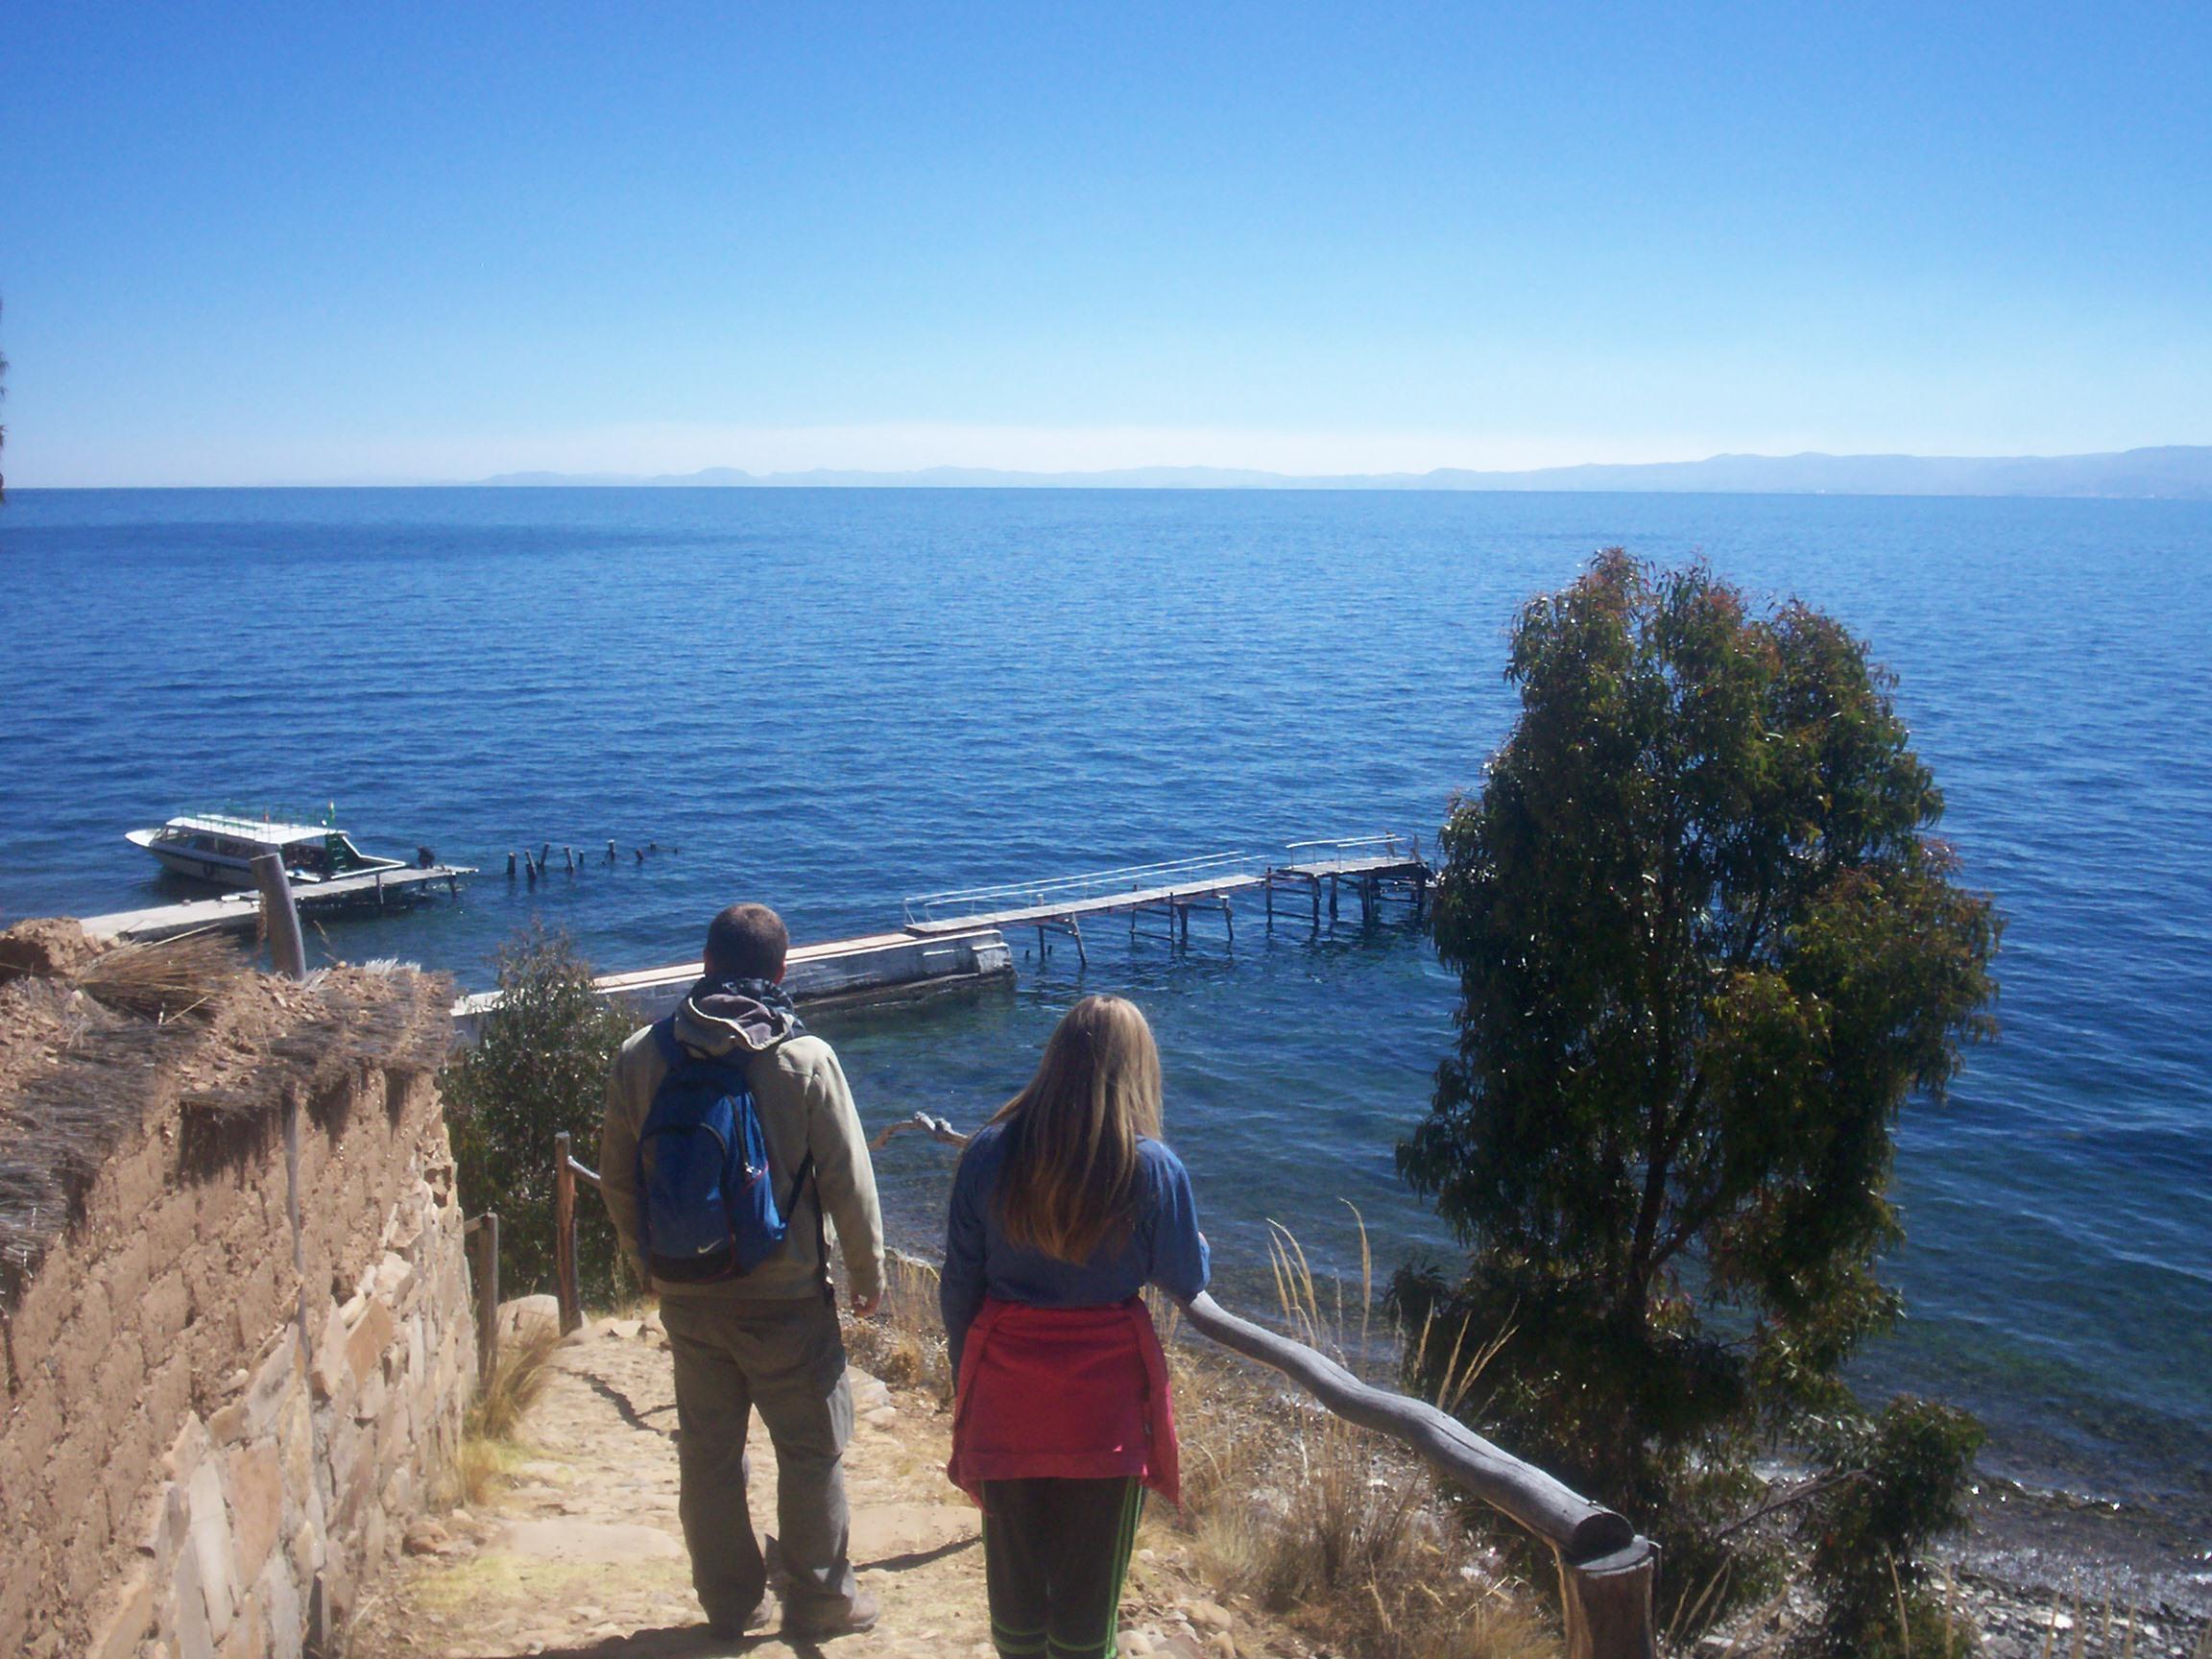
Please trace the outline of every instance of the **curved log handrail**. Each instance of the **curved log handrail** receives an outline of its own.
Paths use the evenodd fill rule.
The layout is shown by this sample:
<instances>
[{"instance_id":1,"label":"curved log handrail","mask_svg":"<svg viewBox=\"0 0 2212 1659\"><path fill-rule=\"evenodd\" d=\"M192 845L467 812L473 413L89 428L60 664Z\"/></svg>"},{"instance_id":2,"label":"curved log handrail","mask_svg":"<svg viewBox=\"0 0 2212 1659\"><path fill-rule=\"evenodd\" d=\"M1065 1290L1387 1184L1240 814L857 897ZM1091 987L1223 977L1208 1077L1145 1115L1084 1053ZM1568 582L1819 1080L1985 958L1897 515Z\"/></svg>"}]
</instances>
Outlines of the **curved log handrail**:
<instances>
[{"instance_id":1,"label":"curved log handrail","mask_svg":"<svg viewBox=\"0 0 2212 1659\"><path fill-rule=\"evenodd\" d=\"M1207 1291L1182 1305L1192 1327L1219 1344L1283 1371L1338 1417L1407 1443L1442 1475L1560 1551L1568 1562L1579 1565L1622 1551L1636 1541L1635 1529L1623 1516L1589 1502L1551 1476L1501 1450L1446 1413L1423 1402L1370 1385L1321 1353L1223 1310Z\"/></svg>"}]
</instances>

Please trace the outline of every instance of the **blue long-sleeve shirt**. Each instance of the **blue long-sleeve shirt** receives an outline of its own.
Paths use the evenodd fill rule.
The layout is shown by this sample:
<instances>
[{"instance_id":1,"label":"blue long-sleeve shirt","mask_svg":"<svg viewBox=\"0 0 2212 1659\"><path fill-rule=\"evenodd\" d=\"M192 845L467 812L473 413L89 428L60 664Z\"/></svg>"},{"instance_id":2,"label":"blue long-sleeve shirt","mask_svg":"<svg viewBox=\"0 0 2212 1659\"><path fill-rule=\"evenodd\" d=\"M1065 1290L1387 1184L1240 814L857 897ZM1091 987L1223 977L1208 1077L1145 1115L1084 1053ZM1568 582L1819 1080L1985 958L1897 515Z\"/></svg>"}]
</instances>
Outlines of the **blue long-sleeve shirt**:
<instances>
[{"instance_id":1,"label":"blue long-sleeve shirt","mask_svg":"<svg viewBox=\"0 0 2212 1659\"><path fill-rule=\"evenodd\" d=\"M1004 1124L991 1124L974 1135L959 1165L950 1200L940 1300L954 1377L958 1376L966 1335L986 1298L1050 1308L1104 1307L1122 1303L1151 1283L1182 1301L1197 1295L1208 1284L1210 1257L1198 1225L1187 1169L1166 1144L1145 1137L1139 1140L1140 1166L1134 1221L1125 1239L1103 1242L1083 1264L1069 1263L1008 1241L993 1199L1005 1156Z\"/></svg>"}]
</instances>

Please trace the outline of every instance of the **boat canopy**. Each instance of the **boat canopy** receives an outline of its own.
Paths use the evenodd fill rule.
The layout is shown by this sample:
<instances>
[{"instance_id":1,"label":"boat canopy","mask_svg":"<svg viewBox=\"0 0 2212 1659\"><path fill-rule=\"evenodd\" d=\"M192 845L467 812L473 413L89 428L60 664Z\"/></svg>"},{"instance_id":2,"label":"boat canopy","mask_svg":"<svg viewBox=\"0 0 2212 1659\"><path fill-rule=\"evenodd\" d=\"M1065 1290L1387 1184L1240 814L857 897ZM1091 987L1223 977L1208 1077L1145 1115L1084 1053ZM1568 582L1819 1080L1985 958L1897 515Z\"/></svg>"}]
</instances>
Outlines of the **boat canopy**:
<instances>
[{"instance_id":1,"label":"boat canopy","mask_svg":"<svg viewBox=\"0 0 2212 1659\"><path fill-rule=\"evenodd\" d=\"M294 824L219 813L184 815L170 819L163 827L164 831L217 835L276 848L304 843L322 845L333 831L327 826Z\"/></svg>"}]
</instances>

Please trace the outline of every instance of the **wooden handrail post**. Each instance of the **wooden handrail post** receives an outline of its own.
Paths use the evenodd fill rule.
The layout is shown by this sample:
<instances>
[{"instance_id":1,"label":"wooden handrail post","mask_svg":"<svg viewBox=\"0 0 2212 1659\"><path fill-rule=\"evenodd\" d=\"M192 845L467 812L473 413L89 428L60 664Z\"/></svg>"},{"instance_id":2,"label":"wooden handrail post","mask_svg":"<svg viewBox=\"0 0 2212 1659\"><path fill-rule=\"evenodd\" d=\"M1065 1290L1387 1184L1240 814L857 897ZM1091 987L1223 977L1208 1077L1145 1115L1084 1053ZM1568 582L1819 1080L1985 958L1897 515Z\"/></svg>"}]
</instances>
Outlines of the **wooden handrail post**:
<instances>
[{"instance_id":1,"label":"wooden handrail post","mask_svg":"<svg viewBox=\"0 0 2212 1659\"><path fill-rule=\"evenodd\" d=\"M477 1294L477 1334L479 1381L488 1382L495 1371L498 1342L498 1215L489 1212L467 1224Z\"/></svg>"},{"instance_id":2,"label":"wooden handrail post","mask_svg":"<svg viewBox=\"0 0 2212 1659\"><path fill-rule=\"evenodd\" d=\"M261 913L276 972L293 979L304 979L307 972L303 939L297 905L279 854L257 854L251 859L251 869L261 898Z\"/></svg>"},{"instance_id":3,"label":"wooden handrail post","mask_svg":"<svg viewBox=\"0 0 2212 1659\"><path fill-rule=\"evenodd\" d=\"M1659 1550L1649 1541L1638 1535L1626 1548L1578 1564L1559 1555L1559 1573L1568 1659L1656 1659L1654 1600Z\"/></svg>"},{"instance_id":4,"label":"wooden handrail post","mask_svg":"<svg viewBox=\"0 0 2212 1659\"><path fill-rule=\"evenodd\" d=\"M571 1137L566 1131L556 1134L556 1166L554 1241L560 1334L565 1336L581 1327L582 1321L577 1272L575 1226L575 1181L571 1154Z\"/></svg>"}]
</instances>

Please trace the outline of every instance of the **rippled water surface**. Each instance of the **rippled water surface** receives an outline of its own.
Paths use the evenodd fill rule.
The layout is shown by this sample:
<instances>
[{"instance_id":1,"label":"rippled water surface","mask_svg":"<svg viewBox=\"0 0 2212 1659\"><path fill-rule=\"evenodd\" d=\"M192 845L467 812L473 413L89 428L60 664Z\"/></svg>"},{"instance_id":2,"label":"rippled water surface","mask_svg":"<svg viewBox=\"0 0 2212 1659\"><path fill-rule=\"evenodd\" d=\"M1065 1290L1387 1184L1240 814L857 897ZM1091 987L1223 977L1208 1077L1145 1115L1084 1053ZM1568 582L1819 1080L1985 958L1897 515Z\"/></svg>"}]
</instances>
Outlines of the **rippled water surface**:
<instances>
[{"instance_id":1,"label":"rippled water surface","mask_svg":"<svg viewBox=\"0 0 2212 1659\"><path fill-rule=\"evenodd\" d=\"M147 860L121 832L210 802L336 804L364 843L484 865L461 903L329 928L342 955L402 954L482 983L493 946L539 914L612 969L685 957L708 913L740 895L776 902L803 940L884 927L906 893L1391 828L1431 833L1512 717L1501 668L1512 610L1612 541L1667 562L1700 553L1754 589L1794 592L1842 617L1900 677L1899 698L1951 804L1944 829L2008 915L2000 1044L1975 1052L1947 1110L1908 1113L1896 1178L1910 1238L1893 1262L1911 1316L1861 1367L1867 1387L1945 1393L1987 1417L2002 1468L2212 1516L2212 508L2157 503L1568 495L571 490L567 491L17 493L0 512L0 915L91 913L157 902ZM1082 987L1128 990L1151 1012L1169 1065L1170 1118L1229 1279L1249 1286L1273 1216L1328 1264L1356 1262L1349 1199L1388 1261L1450 1244L1394 1182L1393 1141L1419 1114L1449 1032L1452 984L1402 925L1266 937L1248 909L1233 947L1198 926L1189 956L1100 928L1085 977L1064 946L1008 994L827 1021L872 1121L925 1108L971 1123L1020 1083L1054 1017ZM894 1232L926 1237L947 1185L942 1155L908 1140L881 1158ZM559 847L680 846L681 854L562 875ZM552 841L556 873L535 893L498 877L508 848Z\"/></svg>"}]
</instances>

